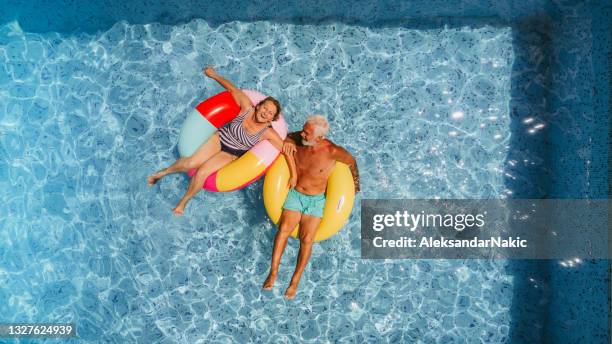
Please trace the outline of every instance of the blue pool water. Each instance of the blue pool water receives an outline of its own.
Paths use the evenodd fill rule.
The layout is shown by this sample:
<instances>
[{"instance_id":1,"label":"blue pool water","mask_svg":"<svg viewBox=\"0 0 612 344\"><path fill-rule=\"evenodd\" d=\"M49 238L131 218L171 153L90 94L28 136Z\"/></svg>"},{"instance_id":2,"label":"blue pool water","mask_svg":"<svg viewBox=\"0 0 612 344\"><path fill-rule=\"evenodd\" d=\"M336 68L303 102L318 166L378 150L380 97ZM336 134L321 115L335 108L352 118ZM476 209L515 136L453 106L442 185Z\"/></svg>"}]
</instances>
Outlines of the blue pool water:
<instances>
[{"instance_id":1,"label":"blue pool water","mask_svg":"<svg viewBox=\"0 0 612 344\"><path fill-rule=\"evenodd\" d=\"M510 72L513 60L510 30L490 27L425 30L403 29L371 29L338 24L322 26L231 22L212 29L205 21L195 20L179 26L117 24L99 35L25 34L15 22L1 28L10 41L3 46L4 72L8 78L2 123L7 187L4 192L6 226L3 280L12 291L4 307L11 321L75 321L83 338L129 341L166 338L190 343L209 338L277 337L286 339L397 338L488 337L491 342L502 342L508 335L512 280L503 262L467 261L377 262L360 260L358 206L342 234L316 247L296 301L288 303L281 298L294 266L296 243L292 243L283 262L279 284L272 295L259 291L269 263L274 229L263 214L260 182L241 192L226 194L201 193L189 206L185 218L173 218L170 211L187 187L185 176L171 176L153 188L146 188L145 175L175 160L178 129L192 105L221 90L218 85L202 76L201 67L210 63L241 87L261 90L280 98L292 129L298 129L309 113L325 113L331 121L332 139L354 153L360 165L364 198L493 198L508 194L502 178L508 146ZM365 333L346 331L363 326Z\"/></svg>"},{"instance_id":2,"label":"blue pool water","mask_svg":"<svg viewBox=\"0 0 612 344\"><path fill-rule=\"evenodd\" d=\"M294 302L282 298L294 266L298 243L289 242L274 293L259 290L269 267L274 228L264 214L260 181L239 192L220 194L201 192L189 205L183 218L172 217L171 210L185 191L188 179L181 174L167 177L149 189L144 177L177 159L177 134L187 113L201 100L222 90L200 72L205 64L213 64L219 73L244 88L256 89L279 98L292 130L298 130L309 113L327 114L332 127L330 138L354 154L361 170L362 198L463 198L546 197L548 190L542 181L551 173L550 160L537 145L547 138L547 128L559 129L564 110L545 121L551 105L540 99L552 82L545 78L553 66L539 34L517 36L516 28L484 22L477 25L365 26L330 21L315 25L267 21L230 21L214 25L200 18L170 25L118 22L97 32L28 32L16 20L0 24L0 221L0 322L75 322L81 342L197 343L222 342L346 342L500 343L544 341L546 322L534 308L552 308L550 299L542 294L555 283L548 276L505 260L472 260L368 261L360 258L360 211L357 205L347 225L338 235L316 246ZM558 96L559 102L582 97L571 88ZM585 162L596 154L589 150L582 150ZM586 111L571 124L592 118ZM576 326L569 319L560 320L566 327ZM516 100L519 87L527 96Z\"/></svg>"}]
</instances>

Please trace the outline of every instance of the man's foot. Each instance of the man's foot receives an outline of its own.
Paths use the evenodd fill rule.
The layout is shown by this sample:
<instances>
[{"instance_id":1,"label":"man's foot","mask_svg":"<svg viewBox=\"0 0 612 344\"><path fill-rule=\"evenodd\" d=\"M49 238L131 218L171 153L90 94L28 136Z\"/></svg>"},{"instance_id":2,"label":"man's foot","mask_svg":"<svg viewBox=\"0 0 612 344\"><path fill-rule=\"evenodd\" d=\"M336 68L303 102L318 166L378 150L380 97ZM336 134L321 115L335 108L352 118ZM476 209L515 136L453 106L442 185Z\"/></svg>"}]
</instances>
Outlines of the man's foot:
<instances>
[{"instance_id":1,"label":"man's foot","mask_svg":"<svg viewBox=\"0 0 612 344\"><path fill-rule=\"evenodd\" d=\"M173 210L174 215L177 216L181 216L185 213L184 212L185 205L179 204Z\"/></svg>"},{"instance_id":2,"label":"man's foot","mask_svg":"<svg viewBox=\"0 0 612 344\"><path fill-rule=\"evenodd\" d=\"M277 276L274 274L270 273L264 283L262 288L264 289L262 290L272 290L274 284Z\"/></svg>"},{"instance_id":3,"label":"man's foot","mask_svg":"<svg viewBox=\"0 0 612 344\"><path fill-rule=\"evenodd\" d=\"M297 285L291 285L286 289L285 294L285 298L288 300L290 300L294 298L297 292Z\"/></svg>"},{"instance_id":4,"label":"man's foot","mask_svg":"<svg viewBox=\"0 0 612 344\"><path fill-rule=\"evenodd\" d=\"M162 176L161 177L161 172L157 172L147 177L147 181L149 185L150 186L154 185Z\"/></svg>"}]
</instances>

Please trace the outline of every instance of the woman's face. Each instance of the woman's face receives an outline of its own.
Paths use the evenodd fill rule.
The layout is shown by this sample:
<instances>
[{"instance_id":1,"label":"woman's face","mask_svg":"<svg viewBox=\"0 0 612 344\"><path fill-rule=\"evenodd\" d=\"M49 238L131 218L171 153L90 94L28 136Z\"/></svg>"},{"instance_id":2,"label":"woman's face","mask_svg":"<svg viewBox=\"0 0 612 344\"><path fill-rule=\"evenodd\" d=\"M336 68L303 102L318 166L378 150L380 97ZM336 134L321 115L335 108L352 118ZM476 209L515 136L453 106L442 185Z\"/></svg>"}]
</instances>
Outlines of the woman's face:
<instances>
[{"instance_id":1,"label":"woman's face","mask_svg":"<svg viewBox=\"0 0 612 344\"><path fill-rule=\"evenodd\" d=\"M277 111L277 109L273 102L272 102L268 100L259 105L256 109L256 111L255 118L257 122L264 123L271 122L274 118L275 115Z\"/></svg>"}]
</instances>

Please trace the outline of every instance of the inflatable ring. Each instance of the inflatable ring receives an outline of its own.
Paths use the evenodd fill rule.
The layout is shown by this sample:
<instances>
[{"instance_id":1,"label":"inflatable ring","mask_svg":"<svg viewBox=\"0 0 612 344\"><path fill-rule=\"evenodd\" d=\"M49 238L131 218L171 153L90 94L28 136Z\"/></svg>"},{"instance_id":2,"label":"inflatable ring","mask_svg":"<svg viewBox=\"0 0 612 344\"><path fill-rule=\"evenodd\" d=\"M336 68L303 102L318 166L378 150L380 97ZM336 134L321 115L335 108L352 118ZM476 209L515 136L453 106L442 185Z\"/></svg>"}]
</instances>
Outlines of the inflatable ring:
<instances>
[{"instance_id":1,"label":"inflatable ring","mask_svg":"<svg viewBox=\"0 0 612 344\"><path fill-rule=\"evenodd\" d=\"M180 157L189 157L221 127L236 117L240 111L240 107L234 100L230 92L225 91L207 99L196 107L187 117L180 131L178 146ZM203 188L210 191L219 192L233 191L244 187L261 177L278 156L280 152L267 140L262 140L243 155L210 175L204 183ZM287 134L287 125L281 113L276 121L272 121L272 127L283 140ZM257 104L267 96L252 90L243 90L253 104ZM192 169L188 174L192 177L196 170Z\"/></svg>"},{"instance_id":2,"label":"inflatable ring","mask_svg":"<svg viewBox=\"0 0 612 344\"><path fill-rule=\"evenodd\" d=\"M354 181L349 166L341 162L337 162L327 182L326 197L322 220L315 236L315 241L322 241L336 234L344 225L348 219L353 207L355 195ZM267 172L264 181L263 192L264 205L267 213L271 220L277 225L280 219L282 211L282 207L289 191L288 183L290 175L289 169L286 160L282 154L272 165ZM296 226L291 235L295 238L297 238L299 226Z\"/></svg>"}]
</instances>

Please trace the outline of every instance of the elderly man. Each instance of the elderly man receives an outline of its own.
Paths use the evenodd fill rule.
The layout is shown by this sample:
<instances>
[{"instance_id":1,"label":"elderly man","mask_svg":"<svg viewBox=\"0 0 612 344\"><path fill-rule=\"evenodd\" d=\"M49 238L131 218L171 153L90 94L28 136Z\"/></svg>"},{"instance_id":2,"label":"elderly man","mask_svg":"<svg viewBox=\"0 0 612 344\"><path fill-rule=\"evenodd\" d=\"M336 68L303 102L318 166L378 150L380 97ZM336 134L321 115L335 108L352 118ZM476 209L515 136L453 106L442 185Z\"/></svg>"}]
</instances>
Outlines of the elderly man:
<instances>
[{"instance_id":1,"label":"elderly man","mask_svg":"<svg viewBox=\"0 0 612 344\"><path fill-rule=\"evenodd\" d=\"M323 214L327 181L337 160L349 166L353 176L356 191L359 191L359 177L355 159L343 148L336 145L325 137L329 129L329 125L324 116L314 115L308 118L301 132L290 133L286 140L283 151L288 163L291 174L290 184L291 188L284 204L278 231L275 238L270 271L266 280L263 285L263 289L271 290L276 279L279 266L288 238L298 222L300 226L299 232L300 248L295 271L285 294L286 299L291 299L295 296L300 279L310 257L314 238Z\"/></svg>"}]
</instances>

